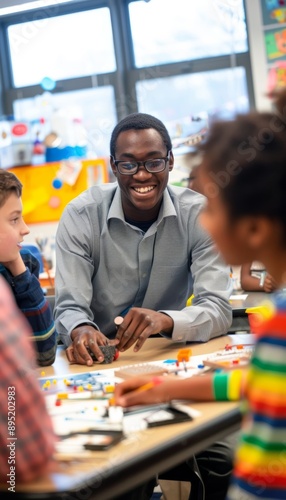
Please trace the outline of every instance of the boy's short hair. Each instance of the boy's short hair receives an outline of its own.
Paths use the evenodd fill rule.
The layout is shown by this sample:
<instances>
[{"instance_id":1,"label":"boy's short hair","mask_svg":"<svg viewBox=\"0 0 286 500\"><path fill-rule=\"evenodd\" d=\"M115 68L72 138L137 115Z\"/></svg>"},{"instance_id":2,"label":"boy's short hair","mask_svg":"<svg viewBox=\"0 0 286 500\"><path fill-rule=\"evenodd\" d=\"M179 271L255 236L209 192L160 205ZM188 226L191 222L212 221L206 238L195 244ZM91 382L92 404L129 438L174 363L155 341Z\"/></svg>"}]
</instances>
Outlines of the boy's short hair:
<instances>
[{"instance_id":1,"label":"boy's short hair","mask_svg":"<svg viewBox=\"0 0 286 500\"><path fill-rule=\"evenodd\" d=\"M13 191L19 197L21 197L22 193L22 185L18 178L12 173L6 170L0 169L0 208L3 206L7 199L11 194Z\"/></svg>"},{"instance_id":2,"label":"boy's short hair","mask_svg":"<svg viewBox=\"0 0 286 500\"><path fill-rule=\"evenodd\" d=\"M118 137L121 132L132 130L136 130L155 129L160 135L164 144L165 144L167 151L168 152L172 150L172 144L171 139L166 127L161 120L151 115L144 113L134 113L128 115L119 122L115 127L112 133L110 143L110 153L115 159L116 150L116 146Z\"/></svg>"}]
</instances>

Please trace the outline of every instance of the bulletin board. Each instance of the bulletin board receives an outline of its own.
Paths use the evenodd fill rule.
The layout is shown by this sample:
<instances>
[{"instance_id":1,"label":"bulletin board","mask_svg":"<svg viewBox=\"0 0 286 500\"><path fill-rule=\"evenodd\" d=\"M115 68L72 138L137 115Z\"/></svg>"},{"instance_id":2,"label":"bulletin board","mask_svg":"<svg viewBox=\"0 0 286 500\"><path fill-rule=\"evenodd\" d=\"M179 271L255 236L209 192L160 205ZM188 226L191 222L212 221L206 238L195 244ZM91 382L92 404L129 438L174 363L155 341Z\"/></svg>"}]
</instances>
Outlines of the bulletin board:
<instances>
[{"instance_id":1,"label":"bulletin board","mask_svg":"<svg viewBox=\"0 0 286 500\"><path fill-rule=\"evenodd\" d=\"M285 61L281 61L276 63L269 69L268 76L268 82L269 90L276 89L285 88L286 86L286 59Z\"/></svg>"},{"instance_id":2,"label":"bulletin board","mask_svg":"<svg viewBox=\"0 0 286 500\"><path fill-rule=\"evenodd\" d=\"M65 207L70 201L92 185L99 185L108 182L108 167L106 159L103 158L99 159L69 160L53 163L48 163L41 165L16 167L8 169L18 177L23 186L22 198L23 204L23 215L24 219L27 224L59 221L62 213Z\"/></svg>"},{"instance_id":3,"label":"bulletin board","mask_svg":"<svg viewBox=\"0 0 286 500\"><path fill-rule=\"evenodd\" d=\"M263 20L264 36L267 59L268 64L286 59L286 0L261 0L261 7Z\"/></svg>"},{"instance_id":4,"label":"bulletin board","mask_svg":"<svg viewBox=\"0 0 286 500\"><path fill-rule=\"evenodd\" d=\"M261 9L263 21L264 41L266 52L268 71L268 91L272 91L274 89L285 87L286 83L286 0L261 0Z\"/></svg>"},{"instance_id":5,"label":"bulletin board","mask_svg":"<svg viewBox=\"0 0 286 500\"><path fill-rule=\"evenodd\" d=\"M270 62L285 60L286 56L286 27L281 29L272 29L265 32L265 43L268 63L272 63Z\"/></svg>"},{"instance_id":6,"label":"bulletin board","mask_svg":"<svg viewBox=\"0 0 286 500\"><path fill-rule=\"evenodd\" d=\"M263 20L264 25L279 24L286 23L286 0L262 0L261 5Z\"/></svg>"}]
</instances>

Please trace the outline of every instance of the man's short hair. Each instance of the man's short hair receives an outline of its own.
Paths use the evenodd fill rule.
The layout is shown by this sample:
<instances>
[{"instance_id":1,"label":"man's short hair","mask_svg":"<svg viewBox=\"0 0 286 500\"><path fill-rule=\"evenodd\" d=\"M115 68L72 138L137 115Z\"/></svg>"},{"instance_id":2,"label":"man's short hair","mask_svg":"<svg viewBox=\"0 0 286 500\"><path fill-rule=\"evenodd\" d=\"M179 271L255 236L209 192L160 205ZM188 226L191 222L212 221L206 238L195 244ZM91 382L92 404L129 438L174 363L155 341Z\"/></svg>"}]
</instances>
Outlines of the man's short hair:
<instances>
[{"instance_id":1,"label":"man's short hair","mask_svg":"<svg viewBox=\"0 0 286 500\"><path fill-rule=\"evenodd\" d=\"M117 140L120 133L126 131L134 129L134 130L155 129L160 135L165 146L166 144L167 152L172 149L172 144L171 139L167 130L164 124L160 120L153 116L148 114L142 113L135 113L128 115L119 122L115 127L112 133L110 143L110 152L111 156L115 157Z\"/></svg>"},{"instance_id":2,"label":"man's short hair","mask_svg":"<svg viewBox=\"0 0 286 500\"><path fill-rule=\"evenodd\" d=\"M21 197L22 193L22 185L18 178L12 173L6 170L0 169L0 208L2 207L8 198L11 194L13 191L19 197Z\"/></svg>"}]
</instances>

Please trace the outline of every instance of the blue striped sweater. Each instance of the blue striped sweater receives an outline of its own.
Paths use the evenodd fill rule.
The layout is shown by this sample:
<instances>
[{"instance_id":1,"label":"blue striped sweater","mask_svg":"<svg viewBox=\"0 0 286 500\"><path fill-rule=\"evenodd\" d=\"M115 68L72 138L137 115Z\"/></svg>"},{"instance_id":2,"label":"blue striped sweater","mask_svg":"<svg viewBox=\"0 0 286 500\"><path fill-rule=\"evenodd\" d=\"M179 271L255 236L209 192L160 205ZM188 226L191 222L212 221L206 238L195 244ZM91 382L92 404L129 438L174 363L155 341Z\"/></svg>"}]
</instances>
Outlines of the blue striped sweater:
<instances>
[{"instance_id":1,"label":"blue striped sweater","mask_svg":"<svg viewBox=\"0 0 286 500\"><path fill-rule=\"evenodd\" d=\"M41 366L47 366L52 364L55 359L57 344L57 334L55 328L52 312L43 292L38 279L39 269L39 261L31 254L29 250L23 248L20 252L26 267L26 271L20 275L15 277L0 263L0 273L6 280L9 284L14 295L17 305L27 319L33 331L38 363Z\"/></svg>"}]
</instances>

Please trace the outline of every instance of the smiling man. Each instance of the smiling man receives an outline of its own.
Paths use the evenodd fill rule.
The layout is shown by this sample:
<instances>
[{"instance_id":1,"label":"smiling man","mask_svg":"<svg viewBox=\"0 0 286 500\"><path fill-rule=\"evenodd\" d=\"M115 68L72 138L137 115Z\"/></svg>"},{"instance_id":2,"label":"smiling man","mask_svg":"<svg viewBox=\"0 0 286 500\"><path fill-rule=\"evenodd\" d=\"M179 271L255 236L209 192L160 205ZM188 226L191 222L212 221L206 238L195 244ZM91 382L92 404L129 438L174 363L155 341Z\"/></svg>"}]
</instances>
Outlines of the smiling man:
<instances>
[{"instance_id":1,"label":"smiling man","mask_svg":"<svg viewBox=\"0 0 286 500\"><path fill-rule=\"evenodd\" d=\"M229 303L231 288L229 270L222 261L209 237L200 225L198 216L204 201L204 197L187 189L168 185L169 173L174 167L171 139L163 123L151 115L136 113L126 117L119 122L113 131L110 144L110 164L118 183L93 186L69 203L63 214L58 228L56 242L56 326L67 349L68 360L92 366L91 352L100 362L104 359L100 346L114 343L121 352L132 347L137 352L148 337L158 334L177 342L204 341L226 333L231 323L231 309ZM113 319L120 315L123 320L117 330ZM191 306L186 306L187 299L194 293L194 298Z\"/></svg>"}]
</instances>

